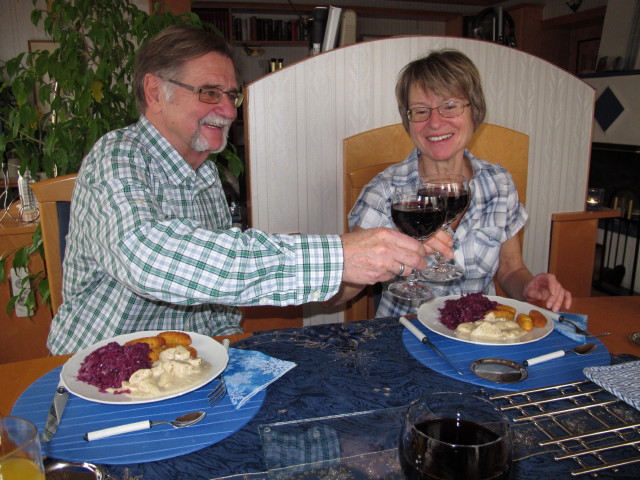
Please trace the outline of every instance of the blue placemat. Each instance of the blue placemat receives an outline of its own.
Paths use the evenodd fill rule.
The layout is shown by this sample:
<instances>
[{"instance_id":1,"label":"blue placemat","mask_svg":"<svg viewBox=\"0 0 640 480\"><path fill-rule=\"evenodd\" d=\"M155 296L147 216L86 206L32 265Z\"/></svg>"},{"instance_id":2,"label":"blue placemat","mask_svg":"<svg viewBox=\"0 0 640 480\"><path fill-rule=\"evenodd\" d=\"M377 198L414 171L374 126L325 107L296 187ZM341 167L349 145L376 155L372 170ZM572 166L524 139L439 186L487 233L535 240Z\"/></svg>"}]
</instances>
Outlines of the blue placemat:
<instances>
[{"instance_id":1,"label":"blue placemat","mask_svg":"<svg viewBox=\"0 0 640 480\"><path fill-rule=\"evenodd\" d=\"M554 351L571 349L580 344L554 331L544 338L535 342L511 346L495 346L477 345L448 338L427 329L415 318L411 322L422 331L463 374L459 375L427 345L423 344L405 328L402 335L403 342L408 352L423 365L451 378L482 386L505 391L518 391L586 379L582 369L589 366L601 366L610 364L610 356L605 346L596 339L592 339L598 346L594 352L588 355L580 356L572 353L560 358L528 367L528 377L520 382L509 384L502 384L488 381L478 377L470 370L471 364L477 360L490 357L501 358L514 361L522 365L525 360Z\"/></svg>"},{"instance_id":2,"label":"blue placemat","mask_svg":"<svg viewBox=\"0 0 640 480\"><path fill-rule=\"evenodd\" d=\"M70 461L84 461L100 464L128 464L155 461L174 457L199 450L227 438L248 423L260 409L266 395L266 390L257 393L242 408L236 409L227 395L213 408L209 407L206 396L214 384L215 380L197 390L184 395L158 402L133 405L109 405L88 401L70 394L58 431L50 442L42 443L43 454L52 458ZM58 367L34 382L18 399L11 414L31 420L42 433L62 367ZM90 442L84 440L83 435L90 431L143 420L172 420L182 414L200 410L207 411L207 416L196 425L182 429L176 429L166 424L155 426L148 430L134 432Z\"/></svg>"}]
</instances>

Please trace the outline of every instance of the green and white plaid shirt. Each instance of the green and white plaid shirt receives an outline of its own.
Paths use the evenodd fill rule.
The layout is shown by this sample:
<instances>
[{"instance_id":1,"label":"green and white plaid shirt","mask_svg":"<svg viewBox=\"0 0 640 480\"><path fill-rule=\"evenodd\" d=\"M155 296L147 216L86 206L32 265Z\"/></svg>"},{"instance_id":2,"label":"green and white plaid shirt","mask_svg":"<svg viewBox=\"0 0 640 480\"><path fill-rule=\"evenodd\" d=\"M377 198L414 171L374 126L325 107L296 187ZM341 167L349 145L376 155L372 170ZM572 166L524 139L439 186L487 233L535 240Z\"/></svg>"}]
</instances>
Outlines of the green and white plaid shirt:
<instances>
[{"instance_id":1,"label":"green and white plaid shirt","mask_svg":"<svg viewBox=\"0 0 640 480\"><path fill-rule=\"evenodd\" d=\"M147 119L143 117L136 124L111 132L100 139L84 160L74 188L63 270L63 303L53 321L48 341L50 350L55 354L71 353L103 339L135 331L179 329L209 335L220 335L240 332L240 313L233 305L288 305L328 299L339 290L343 269L342 243L338 236L311 235L307 236L268 235L260 231L231 229L231 219L216 167L207 161L195 172Z\"/></svg>"}]
</instances>

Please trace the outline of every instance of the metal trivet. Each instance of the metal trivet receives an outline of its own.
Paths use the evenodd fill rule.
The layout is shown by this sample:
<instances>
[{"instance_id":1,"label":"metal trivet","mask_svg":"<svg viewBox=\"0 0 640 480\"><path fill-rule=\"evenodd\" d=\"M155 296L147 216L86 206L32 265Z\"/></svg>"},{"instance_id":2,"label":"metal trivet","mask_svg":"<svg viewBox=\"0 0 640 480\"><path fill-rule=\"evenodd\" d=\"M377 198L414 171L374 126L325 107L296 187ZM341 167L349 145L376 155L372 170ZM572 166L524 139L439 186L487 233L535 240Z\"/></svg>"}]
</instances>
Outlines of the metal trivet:
<instances>
[{"instance_id":1,"label":"metal trivet","mask_svg":"<svg viewBox=\"0 0 640 480\"><path fill-rule=\"evenodd\" d=\"M609 470L617 471L620 467L640 462L640 412L591 381L585 380L560 385L492 396L490 398L515 424L514 431L520 430L518 436L536 444L529 445L527 453L531 455L553 451L555 460L574 460L580 467L570 473L574 476L590 474L596 478L598 472Z\"/></svg>"}]
</instances>

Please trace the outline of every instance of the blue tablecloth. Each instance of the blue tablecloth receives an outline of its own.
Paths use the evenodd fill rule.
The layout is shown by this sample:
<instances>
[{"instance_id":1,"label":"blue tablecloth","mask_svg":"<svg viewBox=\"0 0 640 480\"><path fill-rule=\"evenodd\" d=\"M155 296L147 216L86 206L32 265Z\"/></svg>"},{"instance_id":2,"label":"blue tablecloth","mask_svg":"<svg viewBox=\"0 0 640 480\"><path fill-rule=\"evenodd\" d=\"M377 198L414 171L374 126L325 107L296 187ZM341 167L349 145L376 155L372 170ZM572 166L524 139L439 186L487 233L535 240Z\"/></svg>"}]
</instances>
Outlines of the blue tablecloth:
<instances>
[{"instance_id":1,"label":"blue tablecloth","mask_svg":"<svg viewBox=\"0 0 640 480\"><path fill-rule=\"evenodd\" d=\"M502 392L444 376L421 364L408 353L402 342L403 328L396 319L379 319L369 321L308 327L259 333L233 346L260 351L274 357L295 362L297 366L269 387L262 408L247 425L223 441L195 452L175 458L140 464L105 466L114 479L137 478L144 480L203 480L245 473L257 473L247 478L276 478L257 474L267 470L260 433L260 427L269 424L326 416L402 407L418 396L434 391L456 391L486 395ZM552 455L538 455L513 464L511 479L528 479L570 478L571 465L553 460ZM619 473L605 472L598 478L640 478L640 464L623 468ZM613 356L613 364L621 360ZM356 475L347 478L364 478Z\"/></svg>"}]
</instances>

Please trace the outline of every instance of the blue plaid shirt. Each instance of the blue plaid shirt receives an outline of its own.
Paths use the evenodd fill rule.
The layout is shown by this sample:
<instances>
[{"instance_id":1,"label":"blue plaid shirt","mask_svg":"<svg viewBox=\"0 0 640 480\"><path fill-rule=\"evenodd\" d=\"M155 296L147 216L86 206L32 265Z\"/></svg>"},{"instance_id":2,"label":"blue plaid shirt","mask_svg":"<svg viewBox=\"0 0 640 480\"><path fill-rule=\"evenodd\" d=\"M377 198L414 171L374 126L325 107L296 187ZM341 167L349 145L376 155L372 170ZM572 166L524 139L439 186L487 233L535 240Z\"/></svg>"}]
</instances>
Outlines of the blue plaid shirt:
<instances>
[{"instance_id":1,"label":"blue plaid shirt","mask_svg":"<svg viewBox=\"0 0 640 480\"><path fill-rule=\"evenodd\" d=\"M453 237L455 260L464 267L465 274L461 281L448 284L429 283L429 286L437 297L458 294L476 292L495 294L493 279L498 267L501 245L516 234L526 223L528 216L523 205L519 202L516 188L508 171L501 166L474 158L467 149L464 154L471 162L473 177L470 182L472 197L470 205L458 226ZM349 225L352 230L356 226L363 228L386 227L395 228L391 215L391 197L394 189L404 187L409 188L418 181L418 150L416 149L402 162L394 165L377 175L363 190L349 216ZM415 312L416 306L393 297L385 288L376 315L378 317L397 316ZM431 256L427 260L434 263L435 259Z\"/></svg>"},{"instance_id":2,"label":"blue plaid shirt","mask_svg":"<svg viewBox=\"0 0 640 480\"><path fill-rule=\"evenodd\" d=\"M135 331L179 329L209 335L239 333L240 312L233 305L288 305L328 299L339 290L343 269L342 243L338 236L303 236L269 235L259 231L231 229L231 218L216 167L209 161L194 171L146 118L142 117L136 124L111 132L100 139L84 160L74 188L68 237L63 268L63 303L52 323L48 344L54 354L70 353L103 339Z\"/></svg>"}]
</instances>

